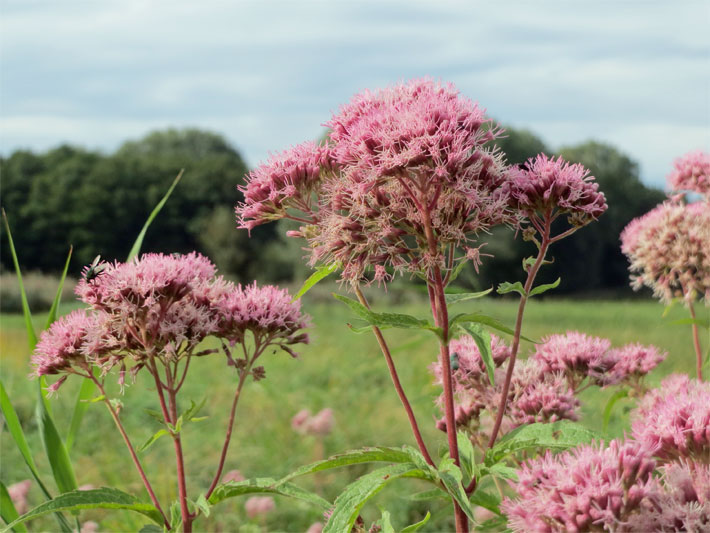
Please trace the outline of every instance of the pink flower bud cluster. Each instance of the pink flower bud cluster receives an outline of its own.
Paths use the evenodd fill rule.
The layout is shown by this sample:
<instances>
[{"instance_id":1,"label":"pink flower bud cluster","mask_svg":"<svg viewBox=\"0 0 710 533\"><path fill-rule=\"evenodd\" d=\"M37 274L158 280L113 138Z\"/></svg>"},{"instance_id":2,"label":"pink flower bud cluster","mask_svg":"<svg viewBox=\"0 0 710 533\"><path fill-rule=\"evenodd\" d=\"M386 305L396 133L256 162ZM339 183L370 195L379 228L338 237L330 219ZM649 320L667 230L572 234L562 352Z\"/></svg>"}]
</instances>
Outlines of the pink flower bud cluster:
<instances>
[{"instance_id":1,"label":"pink flower bud cluster","mask_svg":"<svg viewBox=\"0 0 710 533\"><path fill-rule=\"evenodd\" d=\"M192 352L200 342L209 336L222 338L233 344L242 341L248 330L263 344L275 344L293 354L288 345L308 342L307 336L298 332L306 326L306 318L300 314L300 302L293 302L286 291L270 286L264 287L235 285L215 276L215 268L207 258L195 253L185 255L148 254L127 263L102 264L103 270L93 277L85 276L75 288L80 300L89 305L89 309L75 311L55 322L42 336L36 347L32 359L36 375L79 372L86 376L90 365L97 365L105 373L117 364L122 365L119 380L123 386L126 363L133 363L131 371L134 376L150 357L158 356L163 360L175 360Z\"/></svg>"},{"instance_id":2,"label":"pink flower bud cluster","mask_svg":"<svg viewBox=\"0 0 710 533\"><path fill-rule=\"evenodd\" d=\"M7 489L8 493L13 504L18 513L21 515L25 514L29 509L29 505L27 500L27 496L33 482L29 479L8 486Z\"/></svg>"},{"instance_id":3,"label":"pink flower bud cluster","mask_svg":"<svg viewBox=\"0 0 710 533\"><path fill-rule=\"evenodd\" d=\"M546 371L561 372L565 374L571 387L576 391L586 379L592 384L600 386L617 385L623 383L635 384L664 360L667 354L660 352L655 346L643 346L639 344L630 344L618 349L611 349L611 344L609 340L569 330L565 335L550 335L537 345L535 351L531 357L542 364Z\"/></svg>"},{"instance_id":4,"label":"pink flower bud cluster","mask_svg":"<svg viewBox=\"0 0 710 533\"><path fill-rule=\"evenodd\" d=\"M306 434L318 436L325 436L331 433L334 425L333 409L326 408L312 416L309 410L305 409L301 410L292 418L291 425L295 431L301 434Z\"/></svg>"},{"instance_id":5,"label":"pink flower bud cluster","mask_svg":"<svg viewBox=\"0 0 710 533\"><path fill-rule=\"evenodd\" d=\"M697 381L684 376L675 375L668 378L662 382L660 387L649 392L639 403L638 407L632 414L632 436L649 448L655 450L654 454L663 461L671 461L681 459L710 464L710 383Z\"/></svg>"},{"instance_id":6,"label":"pink flower bud cluster","mask_svg":"<svg viewBox=\"0 0 710 533\"><path fill-rule=\"evenodd\" d=\"M540 154L534 158L530 158L522 168L515 167L510 170L510 179L509 183L511 204L514 208L526 213L530 216L534 213L546 213L554 217L558 214L568 213L571 226L583 226L596 219L607 210L607 206L604 194L598 191L598 185L585 167L580 164L571 164L560 158L550 158L544 154Z\"/></svg>"},{"instance_id":7,"label":"pink flower bud cluster","mask_svg":"<svg viewBox=\"0 0 710 533\"><path fill-rule=\"evenodd\" d=\"M687 204L666 202L658 206L646 214L631 221L621 234L622 252L629 258L632 284L635 289L640 289L644 285L652 289L655 296L668 304L674 297L681 297L689 301L704 297L706 304L710 304L710 224L710 204L703 201Z\"/></svg>"},{"instance_id":8,"label":"pink flower bud cluster","mask_svg":"<svg viewBox=\"0 0 710 533\"><path fill-rule=\"evenodd\" d=\"M710 201L710 154L699 150L685 154L674 161L674 170L668 175L667 180L671 191L685 191L694 192L704 196Z\"/></svg>"},{"instance_id":9,"label":"pink flower bud cluster","mask_svg":"<svg viewBox=\"0 0 710 533\"><path fill-rule=\"evenodd\" d=\"M288 208L312 214L312 195L320 189L321 179L329 172L333 170L329 146L308 142L272 156L266 163L260 165L247 176L247 185L239 189L244 195L244 202L236 209L240 227L250 229L260 224L283 218Z\"/></svg>"},{"instance_id":10,"label":"pink flower bud cluster","mask_svg":"<svg viewBox=\"0 0 710 533\"><path fill-rule=\"evenodd\" d=\"M506 498L500 508L508 517L508 525L513 531L530 532L578 532L594 530L629 531L621 526L642 510L646 499L655 496L659 489L658 482L651 476L656 464L646 449L637 443L613 440L606 446L602 444L587 445L556 455L548 452L543 456L527 461L518 472L518 481L512 484L518 495L516 499Z\"/></svg>"},{"instance_id":11,"label":"pink flower bud cluster","mask_svg":"<svg viewBox=\"0 0 710 533\"><path fill-rule=\"evenodd\" d=\"M662 487L645 505L643 511L631 516L625 525L625 530L637 532L664 531L680 531L698 533L710 531L710 465L682 463L671 463L660 467Z\"/></svg>"},{"instance_id":12,"label":"pink flower bud cluster","mask_svg":"<svg viewBox=\"0 0 710 533\"><path fill-rule=\"evenodd\" d=\"M275 503L273 498L269 496L255 496L247 499L245 503L245 509L247 516L251 519L266 515L275 509Z\"/></svg>"}]
</instances>

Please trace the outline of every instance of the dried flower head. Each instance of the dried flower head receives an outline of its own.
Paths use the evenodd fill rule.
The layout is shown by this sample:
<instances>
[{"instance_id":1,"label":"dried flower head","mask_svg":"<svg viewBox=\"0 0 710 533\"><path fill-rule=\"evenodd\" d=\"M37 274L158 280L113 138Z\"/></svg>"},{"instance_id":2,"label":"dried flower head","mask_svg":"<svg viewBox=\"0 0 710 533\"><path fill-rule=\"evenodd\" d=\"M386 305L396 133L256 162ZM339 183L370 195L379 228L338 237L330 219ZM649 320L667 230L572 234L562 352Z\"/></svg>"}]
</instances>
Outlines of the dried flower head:
<instances>
[{"instance_id":1,"label":"dried flower head","mask_svg":"<svg viewBox=\"0 0 710 533\"><path fill-rule=\"evenodd\" d=\"M644 498L657 492L658 484L651 475L656 464L644 448L636 443L630 442L624 443L614 440L606 448L603 444L587 445L554 456L549 450L544 456L526 462L518 472L518 481L511 484L519 496L515 499L506 498L500 507L508 517L508 525L513 531L572 532L603 530L616 531L619 524L623 523L640 510Z\"/></svg>"},{"instance_id":2,"label":"dried flower head","mask_svg":"<svg viewBox=\"0 0 710 533\"><path fill-rule=\"evenodd\" d=\"M710 154L697 150L686 154L674 160L674 170L668 175L667 180L671 191L688 191L698 193L710 201Z\"/></svg>"},{"instance_id":3,"label":"dried flower head","mask_svg":"<svg viewBox=\"0 0 710 533\"><path fill-rule=\"evenodd\" d=\"M668 304L675 296L690 301L702 297L710 305L710 219L710 204L701 201L692 204L670 203L663 203L644 215L631 221L621 234L622 252L629 258L632 284L636 290L645 285L653 290L655 296Z\"/></svg>"},{"instance_id":4,"label":"dried flower head","mask_svg":"<svg viewBox=\"0 0 710 533\"><path fill-rule=\"evenodd\" d=\"M251 230L255 226L282 218L287 215L287 210L291 209L312 215L317 208L314 204L313 194L319 189L323 175L333 170L329 147L311 142L307 142L275 155L247 175L247 185L239 188L244 195L244 202L238 205L236 209L239 227Z\"/></svg>"},{"instance_id":5,"label":"dried flower head","mask_svg":"<svg viewBox=\"0 0 710 533\"><path fill-rule=\"evenodd\" d=\"M672 376L662 382L660 387L648 393L640 402L638 407L632 414L632 436L653 451L657 457L665 461L671 461L681 458L710 464L710 383L690 379L685 376Z\"/></svg>"},{"instance_id":6,"label":"dried flower head","mask_svg":"<svg viewBox=\"0 0 710 533\"><path fill-rule=\"evenodd\" d=\"M534 213L545 214L553 218L560 214L568 214L570 223L574 226L583 226L596 219L607 210L607 206L604 194L598 191L598 185L585 167L580 164L571 164L560 158L550 158L544 154L540 154L534 158L530 158L521 169L517 167L510 170L510 200L513 207L525 213L530 217Z\"/></svg>"},{"instance_id":7,"label":"dried flower head","mask_svg":"<svg viewBox=\"0 0 710 533\"><path fill-rule=\"evenodd\" d=\"M614 361L609 354L611 344L609 340L597 337L593 337L576 331L569 331L563 335L551 335L543 339L542 343L537 345L532 358L541 363L545 371L561 372L566 375L571 387L576 390L584 379L588 378L596 384L603 384L605 374L613 367Z\"/></svg>"}]
</instances>

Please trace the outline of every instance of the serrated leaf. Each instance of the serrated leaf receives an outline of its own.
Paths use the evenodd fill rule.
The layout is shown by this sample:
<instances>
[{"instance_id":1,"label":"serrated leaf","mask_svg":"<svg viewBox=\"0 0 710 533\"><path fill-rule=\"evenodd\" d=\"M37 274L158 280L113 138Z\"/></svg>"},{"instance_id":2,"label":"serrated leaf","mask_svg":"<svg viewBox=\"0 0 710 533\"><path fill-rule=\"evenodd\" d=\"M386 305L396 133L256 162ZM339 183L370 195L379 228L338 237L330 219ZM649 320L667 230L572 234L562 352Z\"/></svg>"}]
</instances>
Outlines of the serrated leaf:
<instances>
[{"instance_id":1,"label":"serrated leaf","mask_svg":"<svg viewBox=\"0 0 710 533\"><path fill-rule=\"evenodd\" d=\"M75 491L62 494L51 500L39 505L10 524L2 532L8 531L17 524L54 512L75 511L86 509L117 509L134 511L147 517L159 524L163 523L160 513L153 505L141 502L133 496L114 488L103 487L98 489Z\"/></svg>"},{"instance_id":2,"label":"serrated leaf","mask_svg":"<svg viewBox=\"0 0 710 533\"><path fill-rule=\"evenodd\" d=\"M6 523L10 523L18 519L20 515L17 511L14 504L4 483L0 482L0 516ZM15 532L22 533L27 531L26 527L22 524L19 524L14 527Z\"/></svg>"},{"instance_id":3,"label":"serrated leaf","mask_svg":"<svg viewBox=\"0 0 710 533\"><path fill-rule=\"evenodd\" d=\"M202 492L198 497L198 499L194 502L197 509L199 509L205 517L209 516L211 508L210 504Z\"/></svg>"},{"instance_id":4,"label":"serrated leaf","mask_svg":"<svg viewBox=\"0 0 710 533\"><path fill-rule=\"evenodd\" d=\"M508 282L504 282L499 285L497 289L497 293L502 294L507 294L512 292L516 292L525 298L526 293L522 283L518 281L519 282L512 283Z\"/></svg>"},{"instance_id":5,"label":"serrated leaf","mask_svg":"<svg viewBox=\"0 0 710 533\"><path fill-rule=\"evenodd\" d=\"M492 292L493 288L488 289L483 291L470 293L466 293L446 294L445 297L447 304L453 304L468 300L481 298L487 295Z\"/></svg>"},{"instance_id":6,"label":"serrated leaf","mask_svg":"<svg viewBox=\"0 0 710 533\"><path fill-rule=\"evenodd\" d=\"M475 477L476 477L476 466L474 449L469 437L464 431L457 431L457 441L461 466L469 481Z\"/></svg>"},{"instance_id":7,"label":"serrated leaf","mask_svg":"<svg viewBox=\"0 0 710 533\"><path fill-rule=\"evenodd\" d=\"M404 314L392 313L376 313L354 300L338 294L332 296L349 306L359 317L372 326L376 326L382 328L390 327L404 329L422 329L434 332L437 336L441 337L443 333L441 329L433 325L427 320Z\"/></svg>"},{"instance_id":8,"label":"serrated leaf","mask_svg":"<svg viewBox=\"0 0 710 533\"><path fill-rule=\"evenodd\" d=\"M521 426L506 434L486 453L485 464L489 466L498 462L508 455L524 450L539 448L561 450L572 448L580 444L587 443L598 437L596 433L579 424L566 420L562 420L551 423L535 423Z\"/></svg>"},{"instance_id":9,"label":"serrated leaf","mask_svg":"<svg viewBox=\"0 0 710 533\"><path fill-rule=\"evenodd\" d=\"M166 193L151 212L149 216L134 243L128 255L126 262L128 262L137 257L140 252L144 238L148 229L152 222L165 204L183 175L185 169L181 169Z\"/></svg>"},{"instance_id":10,"label":"serrated leaf","mask_svg":"<svg viewBox=\"0 0 710 533\"><path fill-rule=\"evenodd\" d=\"M628 396L628 392L625 388L617 391L611 396L606 405L604 409L603 416L603 431L606 432L608 428L609 423L614 406L619 400Z\"/></svg>"},{"instance_id":11,"label":"serrated leaf","mask_svg":"<svg viewBox=\"0 0 710 533\"><path fill-rule=\"evenodd\" d=\"M540 285L532 289L529 294L530 297L541 294L547 291L558 287L562 279L558 277L558 278L554 283Z\"/></svg>"},{"instance_id":12,"label":"serrated leaf","mask_svg":"<svg viewBox=\"0 0 710 533\"><path fill-rule=\"evenodd\" d=\"M346 487L336 500L334 509L327 523L324 528L323 533L350 533L353 525L362 508L366 502L382 490L388 484L397 479L404 478L411 478L430 479L430 474L421 470L411 463L405 463L386 466L364 475Z\"/></svg>"},{"instance_id":13,"label":"serrated leaf","mask_svg":"<svg viewBox=\"0 0 710 533\"><path fill-rule=\"evenodd\" d=\"M474 492L470 497L471 504L482 507L499 515L501 514L499 507L501 500L499 495L486 492L479 489Z\"/></svg>"},{"instance_id":14,"label":"serrated leaf","mask_svg":"<svg viewBox=\"0 0 710 533\"><path fill-rule=\"evenodd\" d=\"M420 521L416 523L410 525L402 529L401 533L413 533L417 531L422 527L430 520L431 516L430 512L428 511L424 518Z\"/></svg>"},{"instance_id":15,"label":"serrated leaf","mask_svg":"<svg viewBox=\"0 0 710 533\"><path fill-rule=\"evenodd\" d=\"M403 448L377 447L368 447L335 455L327 459L315 462L301 467L279 480L279 483L286 482L300 476L349 465L373 462L407 463L412 461L410 456Z\"/></svg>"},{"instance_id":16,"label":"serrated leaf","mask_svg":"<svg viewBox=\"0 0 710 533\"><path fill-rule=\"evenodd\" d=\"M456 465L451 457L447 457L440 462L438 470L439 478L446 488L448 492L470 519L475 521L472 509L467 495L463 486L463 476L460 468Z\"/></svg>"},{"instance_id":17,"label":"serrated leaf","mask_svg":"<svg viewBox=\"0 0 710 533\"><path fill-rule=\"evenodd\" d=\"M140 453L143 452L153 445L157 440L163 436L170 435L169 430L161 429L155 433L142 445L136 451Z\"/></svg>"},{"instance_id":18,"label":"serrated leaf","mask_svg":"<svg viewBox=\"0 0 710 533\"><path fill-rule=\"evenodd\" d=\"M450 320L450 329L453 329L456 325L470 322L482 324L501 332L505 333L509 335L514 335L515 332L497 319L479 312L474 313L464 313L456 315ZM532 343L537 342L521 334L520 338Z\"/></svg>"},{"instance_id":19,"label":"serrated leaf","mask_svg":"<svg viewBox=\"0 0 710 533\"><path fill-rule=\"evenodd\" d=\"M308 277L302 286L293 298L292 303L299 299L315 285L337 270L337 264L331 264L333 265L322 266L316 269L316 270L312 275Z\"/></svg>"},{"instance_id":20,"label":"serrated leaf","mask_svg":"<svg viewBox=\"0 0 710 533\"><path fill-rule=\"evenodd\" d=\"M491 385L495 385L494 379L495 365L492 354L491 345L491 336L488 331L478 324L474 323L462 323L458 326L472 337L478 348L488 376Z\"/></svg>"},{"instance_id":21,"label":"serrated leaf","mask_svg":"<svg viewBox=\"0 0 710 533\"><path fill-rule=\"evenodd\" d=\"M294 484L271 478L257 478L239 482L229 482L217 486L208 500L211 505L215 505L223 500L244 495L261 493L276 494L290 497L310 503L324 509L329 509L332 504L318 495L301 488Z\"/></svg>"}]
</instances>

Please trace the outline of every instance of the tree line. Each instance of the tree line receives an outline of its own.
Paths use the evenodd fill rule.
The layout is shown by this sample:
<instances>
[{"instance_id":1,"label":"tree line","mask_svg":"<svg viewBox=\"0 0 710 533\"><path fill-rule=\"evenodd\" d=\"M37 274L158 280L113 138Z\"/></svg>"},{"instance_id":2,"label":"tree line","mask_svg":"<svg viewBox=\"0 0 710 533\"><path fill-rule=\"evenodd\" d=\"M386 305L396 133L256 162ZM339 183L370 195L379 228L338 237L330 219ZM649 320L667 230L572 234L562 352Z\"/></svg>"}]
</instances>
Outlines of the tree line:
<instances>
[{"instance_id":1,"label":"tree line","mask_svg":"<svg viewBox=\"0 0 710 533\"><path fill-rule=\"evenodd\" d=\"M245 230L236 230L233 209L242 196L237 189L248 170L240 153L218 134L194 129L154 131L138 141L128 141L111 155L66 145L41 153L21 149L0 160L2 203L9 217L16 246L24 270L56 272L63 266L69 243L75 247L70 270L77 277L83 265L89 264L98 253L107 260L124 259L146 218L182 167L186 173L146 235L144 250L164 252L185 252L195 249L209 256L223 273L240 280L283 281L297 280L309 275L301 260L304 253L296 242L283 236L285 228L270 224L253 229L251 239ZM640 181L638 164L611 145L589 142L560 149L559 153L569 161L582 163L593 173L607 197L609 208L597 224L587 226L559 245L554 263L544 270L544 283L562 277L561 291L579 291L622 288L628 285L627 264L619 249L619 234L625 225L660 202L664 196L660 190L647 187ZM509 229L494 230L483 252L497 256L495 267L485 261L478 275L472 269L460 276L461 284L481 288L520 277L522 259L535 252ZM498 143L511 163L521 163L540 152L552 153L540 138L526 130L507 128L507 136ZM4 231L0 256L3 270L12 267Z\"/></svg>"}]
</instances>

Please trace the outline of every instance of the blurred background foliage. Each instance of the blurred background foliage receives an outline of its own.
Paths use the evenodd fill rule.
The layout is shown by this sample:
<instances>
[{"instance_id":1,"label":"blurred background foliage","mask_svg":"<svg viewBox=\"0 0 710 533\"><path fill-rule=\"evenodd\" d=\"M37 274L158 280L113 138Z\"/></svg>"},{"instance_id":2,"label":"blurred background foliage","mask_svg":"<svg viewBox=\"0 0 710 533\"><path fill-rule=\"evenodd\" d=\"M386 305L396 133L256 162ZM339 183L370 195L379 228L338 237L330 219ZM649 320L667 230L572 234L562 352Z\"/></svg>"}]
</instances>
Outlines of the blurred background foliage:
<instances>
[{"instance_id":1,"label":"blurred background foliage","mask_svg":"<svg viewBox=\"0 0 710 533\"><path fill-rule=\"evenodd\" d=\"M98 254L108 260L125 258L148 213L159 200L180 168L186 169L183 179L147 234L143 249L159 252L185 252L195 249L209 256L224 274L239 281L286 282L303 279L308 273L301 242L284 237L289 221L257 227L250 237L246 231L236 230L233 208L242 197L236 186L242 184L248 169L240 153L219 134L195 129L169 129L150 133L141 139L127 142L110 155L65 144L43 153L20 150L0 159L2 203L8 213L23 270L51 275L60 269L69 244L75 247L69 274L78 277L82 268ZM661 190L649 188L641 182L637 163L611 145L590 142L562 148L558 153L570 161L582 163L591 170L607 197L609 209L598 222L583 229L556 247L554 264L545 270L543 282L562 277L562 292L604 291L606 296L628 291L627 262L620 252L618 236L627 222L654 207L664 196ZM505 227L481 238L489 243L482 251L495 255L496 261L486 261L477 276L472 267L459 278L461 286L480 288L521 277L521 259L533 253L532 245ZM528 130L506 127L506 137L497 142L511 164L519 164L540 152L553 153L538 136ZM1 256L3 272L12 267L3 231ZM4 308L16 299L6 296Z\"/></svg>"}]
</instances>

